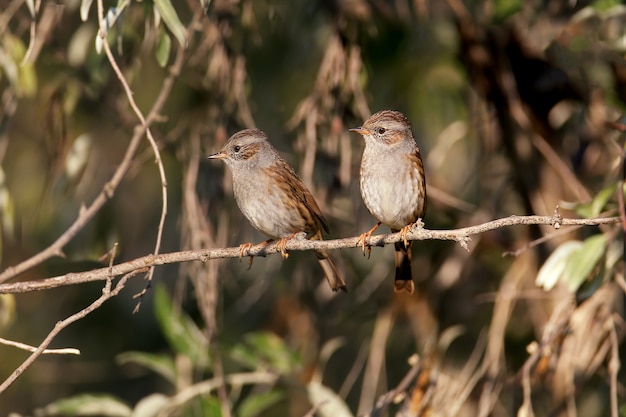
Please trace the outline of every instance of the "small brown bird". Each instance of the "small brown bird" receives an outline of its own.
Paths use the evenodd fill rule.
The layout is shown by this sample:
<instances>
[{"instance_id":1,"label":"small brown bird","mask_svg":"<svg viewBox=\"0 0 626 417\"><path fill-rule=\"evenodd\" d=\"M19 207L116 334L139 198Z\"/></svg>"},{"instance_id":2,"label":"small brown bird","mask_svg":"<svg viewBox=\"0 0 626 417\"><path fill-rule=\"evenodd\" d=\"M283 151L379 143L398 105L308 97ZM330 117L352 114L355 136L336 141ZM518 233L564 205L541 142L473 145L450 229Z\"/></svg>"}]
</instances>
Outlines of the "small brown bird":
<instances>
[{"instance_id":1,"label":"small brown bird","mask_svg":"<svg viewBox=\"0 0 626 417\"><path fill-rule=\"evenodd\" d=\"M232 135L219 152L209 156L210 159L222 159L232 172L235 199L241 211L255 228L273 239L277 239L283 257L287 257L285 249L286 242L298 233L305 232L308 238L314 240L322 240L322 229L328 233L328 227L317 203L302 181L268 141L265 133L257 129L246 129ZM345 282L325 250L315 250L316 255L330 286L333 291L347 291Z\"/></svg>"},{"instance_id":2,"label":"small brown bird","mask_svg":"<svg viewBox=\"0 0 626 417\"><path fill-rule=\"evenodd\" d=\"M420 152L412 134L410 121L401 113L396 111L384 110L371 116L361 127L349 129L362 135L365 141L365 146L360 169L360 189L365 205L378 222L371 230L361 235L360 239L364 250L366 241L382 223L390 227L392 232L401 231L405 237L413 223L424 217L426 206L426 190L424 170ZM410 242L404 241L395 244L395 275L394 288L395 292L405 291L413 294L415 287L412 279Z\"/></svg>"}]
</instances>

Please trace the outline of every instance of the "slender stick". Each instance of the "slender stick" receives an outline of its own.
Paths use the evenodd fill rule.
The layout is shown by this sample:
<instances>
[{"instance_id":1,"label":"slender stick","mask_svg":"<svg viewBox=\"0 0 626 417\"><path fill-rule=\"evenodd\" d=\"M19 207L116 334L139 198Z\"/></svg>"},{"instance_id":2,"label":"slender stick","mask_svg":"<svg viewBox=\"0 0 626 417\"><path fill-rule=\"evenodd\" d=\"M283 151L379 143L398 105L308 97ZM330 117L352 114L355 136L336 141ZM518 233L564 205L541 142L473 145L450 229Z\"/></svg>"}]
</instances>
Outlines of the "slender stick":
<instances>
[{"instance_id":1,"label":"slender stick","mask_svg":"<svg viewBox=\"0 0 626 417\"><path fill-rule=\"evenodd\" d=\"M238 258L242 256L264 256L281 252L274 244L261 244L245 248L242 255L239 247L208 249L167 253L156 255L149 255L116 265L111 268L103 268L77 273L72 273L40 280L0 284L0 293L21 293L47 289L107 279L110 273L114 276L118 276L141 269L151 268L155 266L176 263L194 261L208 261L212 259L227 258ZM407 240L449 240L456 241L466 248L472 236L509 226L537 224L550 225L558 229L562 226L584 225L589 226L620 223L620 217L615 217L588 219L569 219L556 216L512 216L469 227L449 230L433 230L425 229L417 225L411 229L406 236ZM330 250L334 249L362 247L357 237L320 241L308 240L299 235L288 241L285 248L289 251L302 251L318 249ZM401 241L403 238L400 233L376 235L368 239L367 246L380 246Z\"/></svg>"}]
</instances>

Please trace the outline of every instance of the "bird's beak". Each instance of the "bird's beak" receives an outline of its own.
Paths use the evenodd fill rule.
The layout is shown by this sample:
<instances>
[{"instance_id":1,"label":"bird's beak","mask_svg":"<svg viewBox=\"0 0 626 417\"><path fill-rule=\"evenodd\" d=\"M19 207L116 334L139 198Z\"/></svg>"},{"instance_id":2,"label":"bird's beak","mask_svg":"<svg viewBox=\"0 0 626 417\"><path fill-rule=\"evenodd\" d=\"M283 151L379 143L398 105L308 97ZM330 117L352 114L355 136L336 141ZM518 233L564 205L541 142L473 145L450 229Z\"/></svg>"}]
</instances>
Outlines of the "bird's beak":
<instances>
[{"instance_id":1,"label":"bird's beak","mask_svg":"<svg viewBox=\"0 0 626 417\"><path fill-rule=\"evenodd\" d=\"M225 152L221 151L220 152L213 154L209 155L208 158L209 159L223 159L227 157L227 155Z\"/></svg>"},{"instance_id":2,"label":"bird's beak","mask_svg":"<svg viewBox=\"0 0 626 417\"><path fill-rule=\"evenodd\" d=\"M358 133L362 135L366 135L370 134L370 130L366 128L362 127L356 127L358 128L353 128L349 129L349 131Z\"/></svg>"}]
</instances>

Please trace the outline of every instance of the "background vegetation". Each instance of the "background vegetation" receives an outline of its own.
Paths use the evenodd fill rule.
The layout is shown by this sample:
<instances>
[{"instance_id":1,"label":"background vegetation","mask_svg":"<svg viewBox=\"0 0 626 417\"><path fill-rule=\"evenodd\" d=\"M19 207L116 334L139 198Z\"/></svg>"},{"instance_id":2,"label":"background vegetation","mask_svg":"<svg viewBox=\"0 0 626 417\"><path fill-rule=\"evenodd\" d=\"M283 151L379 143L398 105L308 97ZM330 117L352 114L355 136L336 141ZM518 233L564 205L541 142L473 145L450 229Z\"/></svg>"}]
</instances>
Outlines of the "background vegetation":
<instances>
[{"instance_id":1,"label":"background vegetation","mask_svg":"<svg viewBox=\"0 0 626 417\"><path fill-rule=\"evenodd\" d=\"M414 244L413 267L418 291L411 297L392 292L393 250L375 247L368 259L357 247L332 251L350 287L347 294L331 293L312 254L294 251L285 262L279 256L257 257L249 270L246 258L168 264L155 269L151 287L139 298L132 297L146 289L145 273L124 277L118 293L55 336L50 348L77 347L81 355L42 355L13 383L0 389L0 415L97 415L348 416L353 415L512 416L626 416L624 374L619 362L624 353L624 129L622 117L626 100L626 9L619 1L523 0L462 1L384 0L271 1L227 0L172 2L168 0L106 2L5 0L0 9L0 273L0 338L38 346L56 324L102 297L103 281L17 294L5 282L30 281L107 266L116 242L115 264L156 252L160 253L225 247L265 240L246 222L233 201L230 176L221 164L205 160L236 130L254 126L263 129L312 190L330 223L330 238L355 237L374 225L358 194L358 168L363 141L347 131L379 109L398 109L408 116L425 161L429 199L425 223L427 229L454 229L512 215L542 215L589 218L621 216L621 222L594 227L514 226L474 235L467 249L451 241L425 240ZM51 245L79 220L80 227L59 248L15 277L11 268ZM6 379L29 354L0 343L0 375ZM133 99L150 126L151 146L131 105ZM98 35L98 7L102 7L110 51ZM85 209L100 197L102 202L87 219ZM113 70L117 66L131 90L129 95ZM164 189L168 211L160 233Z\"/></svg>"}]
</instances>

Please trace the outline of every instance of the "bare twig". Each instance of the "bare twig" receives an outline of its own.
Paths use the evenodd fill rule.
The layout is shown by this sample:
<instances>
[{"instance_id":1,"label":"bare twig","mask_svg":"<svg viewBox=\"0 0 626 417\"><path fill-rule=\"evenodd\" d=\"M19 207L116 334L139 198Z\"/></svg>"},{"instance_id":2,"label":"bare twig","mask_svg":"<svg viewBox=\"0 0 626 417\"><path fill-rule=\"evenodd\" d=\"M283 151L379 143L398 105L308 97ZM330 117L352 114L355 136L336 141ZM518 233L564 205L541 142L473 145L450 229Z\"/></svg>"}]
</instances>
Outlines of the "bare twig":
<instances>
[{"instance_id":1,"label":"bare twig","mask_svg":"<svg viewBox=\"0 0 626 417\"><path fill-rule=\"evenodd\" d=\"M104 23L104 17L103 0L97 0L99 25L99 34L104 40L103 44L104 50L109 62L120 82L125 92L128 101L135 114L144 128L146 136L152 148L158 168L161 181L162 193L162 206L160 219L157 231L154 254L158 254L160 248L164 224L167 213L167 181L158 145L155 140L143 114L137 105L133 97L133 93L129 85L121 71L106 39L106 32L103 27ZM150 267L146 281L150 282L154 271L154 267ZM136 313L141 303L141 297L135 309ZM188 40L189 34L184 37Z\"/></svg>"},{"instance_id":2,"label":"bare twig","mask_svg":"<svg viewBox=\"0 0 626 417\"><path fill-rule=\"evenodd\" d=\"M162 417L168 416L175 410L195 397L204 394L209 393L215 390L220 386L227 384L238 386L250 384L266 384L270 385L275 383L279 376L271 372L259 371L260 372L249 373L229 374L223 378L217 377L195 384L181 391L171 398L167 405L157 416Z\"/></svg>"},{"instance_id":3,"label":"bare twig","mask_svg":"<svg viewBox=\"0 0 626 417\"><path fill-rule=\"evenodd\" d=\"M217 385L217 392L220 403L221 416L230 417L232 416L231 408L232 410L232 405L226 389L225 376L221 353L216 339L214 339L212 352L213 358L213 369L216 380L220 380L224 383Z\"/></svg>"},{"instance_id":4,"label":"bare twig","mask_svg":"<svg viewBox=\"0 0 626 417\"><path fill-rule=\"evenodd\" d=\"M503 365L505 358L505 338L506 328L516 303L518 294L529 263L527 258L531 255L527 254L523 257L518 257L503 278L496 297L488 333L488 339L485 354L486 376L487 380L483 387L476 416L486 416L491 415L499 394L500 385L496 382L502 377Z\"/></svg>"},{"instance_id":5,"label":"bare twig","mask_svg":"<svg viewBox=\"0 0 626 417\"><path fill-rule=\"evenodd\" d=\"M22 60L22 64L28 63L33 64L37 59L50 33L56 26L62 16L64 6L52 3L48 3L45 7L38 22L37 22L40 12L41 1L39 0L35 2L35 11L36 15L31 22L29 46Z\"/></svg>"},{"instance_id":6,"label":"bare twig","mask_svg":"<svg viewBox=\"0 0 626 417\"><path fill-rule=\"evenodd\" d=\"M37 347L31 346L26 344L5 339L0 337L0 343L5 345L14 347L31 352L35 352L37 349ZM45 354L67 354L80 355L80 350L75 348L62 348L58 349L45 349L40 353Z\"/></svg>"},{"instance_id":7,"label":"bare twig","mask_svg":"<svg viewBox=\"0 0 626 417\"><path fill-rule=\"evenodd\" d=\"M382 415L389 405L394 401L398 394L404 392L415 379L421 369L423 364L415 354L411 359L412 367L396 387L392 390L380 396L376 402L376 404L372 410L362 417L373 417Z\"/></svg>"},{"instance_id":8,"label":"bare twig","mask_svg":"<svg viewBox=\"0 0 626 417\"><path fill-rule=\"evenodd\" d=\"M302 416L304 417L313 417L315 416L317 411L323 406L328 403L328 400L324 400L312 406L311 408L307 413Z\"/></svg>"},{"instance_id":9,"label":"bare twig","mask_svg":"<svg viewBox=\"0 0 626 417\"><path fill-rule=\"evenodd\" d=\"M624 181L618 181L617 189L618 187L617 193L619 213L621 221L622 226L622 230L626 235L626 206L624 200Z\"/></svg>"},{"instance_id":10,"label":"bare twig","mask_svg":"<svg viewBox=\"0 0 626 417\"><path fill-rule=\"evenodd\" d=\"M453 240L466 245L472 235L476 235L508 226L537 224L550 225L556 227L578 225L596 226L606 224L614 224L620 221L618 217L583 219L556 218L552 216L512 216L473 226L458 229L446 230L430 230L415 226L406 236L407 240ZM208 261L212 259L241 257L240 247L210 249L176 252L154 255L149 255L116 265L110 270L114 277L134 271L143 270L160 265L193 261ZM39 280L4 284L0 284L0 293L21 293L107 279L109 272L109 267L77 273L70 273L55 277ZM304 239L299 236L288 241L285 248L289 251L302 251L320 249L360 248L359 236L340 239L320 241L315 241ZM259 244L244 250L244 256L264 256L281 252L274 244ZM399 233L372 236L367 243L372 246L383 246L387 244L399 242L404 238Z\"/></svg>"},{"instance_id":11,"label":"bare twig","mask_svg":"<svg viewBox=\"0 0 626 417\"><path fill-rule=\"evenodd\" d=\"M30 56L35 44L37 37L36 35L37 17L41 3L41 1L36 1L38 2L34 2L33 7L34 10L30 12L32 13L34 12L30 26L30 36L29 45L23 59L23 63L28 61L28 57Z\"/></svg>"},{"instance_id":12,"label":"bare twig","mask_svg":"<svg viewBox=\"0 0 626 417\"><path fill-rule=\"evenodd\" d=\"M619 412L618 407L617 382L617 377L620 366L619 351L619 343L613 317L609 316L607 319L605 324L609 334L611 349L611 353L608 365L608 370L610 378L610 395L611 417L618 417Z\"/></svg>"},{"instance_id":13,"label":"bare twig","mask_svg":"<svg viewBox=\"0 0 626 417\"><path fill-rule=\"evenodd\" d=\"M160 111L169 96L175 80L180 73L184 62L185 52L184 48L179 48L174 63L170 69L170 73L164 80L159 93L143 124L138 126L131 139L123 159L110 180L104 185L102 190L90 205L81 207L77 217L73 224L50 245L42 251L18 264L4 270L0 275L0 284L55 256L61 256L63 247L72 240L77 233L87 224L112 196L126 174L132 162L136 152L147 129L159 116Z\"/></svg>"},{"instance_id":14,"label":"bare twig","mask_svg":"<svg viewBox=\"0 0 626 417\"><path fill-rule=\"evenodd\" d=\"M33 352L0 386L0 394L9 386L43 353L52 353L46 348L61 330L74 322L83 318L90 313L98 308L107 300L118 294L124 286L127 279L139 272L132 272L123 277L118 283L112 292L111 289L113 276L111 273L118 246L116 242L113 247L108 253L110 257L108 271L109 271L105 285L102 291L102 296L100 297L90 305L84 309L62 321L58 322L41 344L36 348L26 349ZM71 352L70 349L58 349L56 353L61 350L67 351L63 353L68 353L81 354L77 349L72 349L77 352Z\"/></svg>"},{"instance_id":15,"label":"bare twig","mask_svg":"<svg viewBox=\"0 0 626 417\"><path fill-rule=\"evenodd\" d=\"M0 385L0 393L5 391L46 349L51 342L59 333L62 330L71 324L83 318L100 307L106 301L115 296L124 288L126 281L141 271L137 270L129 273L120 279L114 288L111 291L112 279L107 279L105 286L102 291L102 295L86 308L76 313L61 321L57 322L55 326L32 354L4 381Z\"/></svg>"},{"instance_id":16,"label":"bare twig","mask_svg":"<svg viewBox=\"0 0 626 417\"><path fill-rule=\"evenodd\" d=\"M569 228L557 230L525 244L521 247L515 250L511 251L507 251L502 254L502 256L511 256L516 257L520 255L526 251L534 247L544 243L552 239L554 239L570 233L572 233L578 229L583 226L574 226Z\"/></svg>"},{"instance_id":17,"label":"bare twig","mask_svg":"<svg viewBox=\"0 0 626 417\"><path fill-rule=\"evenodd\" d=\"M5 5L3 8L2 14L0 14L0 33L6 33L6 29L9 23L19 8L23 6L24 0L14 0Z\"/></svg>"},{"instance_id":18,"label":"bare twig","mask_svg":"<svg viewBox=\"0 0 626 417\"><path fill-rule=\"evenodd\" d=\"M570 321L572 312L574 311L575 307L571 301L565 300L554 312L551 319L552 323L546 327L544 334L540 343L532 352L524 364L518 376L521 380L523 391L523 402L521 408L528 416L534 415L532 411L531 395L532 391L531 376L531 372L537 363L555 341L565 333Z\"/></svg>"},{"instance_id":19,"label":"bare twig","mask_svg":"<svg viewBox=\"0 0 626 417\"><path fill-rule=\"evenodd\" d=\"M367 358L367 341L361 344L358 352L353 364L350 370L346 376L340 388L337 392L340 398L347 398L358 377L363 369L365 363Z\"/></svg>"},{"instance_id":20,"label":"bare twig","mask_svg":"<svg viewBox=\"0 0 626 417\"><path fill-rule=\"evenodd\" d=\"M370 344L369 354L363 377L364 382L360 396L357 414L362 414L371 409L374 404L374 399L378 389L381 376L385 375L385 347L395 320L394 314L391 309L386 309L378 314L374 327L373 333ZM371 415L377 415L372 412Z\"/></svg>"},{"instance_id":21,"label":"bare twig","mask_svg":"<svg viewBox=\"0 0 626 417\"><path fill-rule=\"evenodd\" d=\"M614 278L614 279L616 283L622 290L626 295L626 281L621 273L617 273Z\"/></svg>"},{"instance_id":22,"label":"bare twig","mask_svg":"<svg viewBox=\"0 0 626 417\"><path fill-rule=\"evenodd\" d=\"M454 392L454 395L447 404L447 409L450 416L457 416L462 408L465 402L478 383L484 376L488 368L488 363L484 361L482 366L478 367L481 358L484 353L487 340L485 332L481 332L474 347L473 352L466 362L464 367L459 376L459 380L464 382L460 384L462 388L459 392Z\"/></svg>"}]
</instances>

